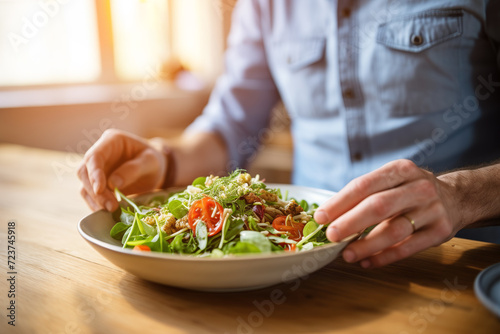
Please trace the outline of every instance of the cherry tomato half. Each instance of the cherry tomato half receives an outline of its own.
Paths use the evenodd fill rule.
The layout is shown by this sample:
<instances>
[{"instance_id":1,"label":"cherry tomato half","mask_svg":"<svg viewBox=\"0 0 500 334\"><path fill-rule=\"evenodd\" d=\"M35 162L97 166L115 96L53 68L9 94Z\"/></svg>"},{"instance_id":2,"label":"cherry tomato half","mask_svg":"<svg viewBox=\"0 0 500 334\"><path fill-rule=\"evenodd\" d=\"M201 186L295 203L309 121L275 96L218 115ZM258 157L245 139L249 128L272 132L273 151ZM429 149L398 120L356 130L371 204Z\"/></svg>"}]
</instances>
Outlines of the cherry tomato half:
<instances>
[{"instance_id":1,"label":"cherry tomato half","mask_svg":"<svg viewBox=\"0 0 500 334\"><path fill-rule=\"evenodd\" d=\"M134 246L133 250L136 251L151 251L150 247L146 245L137 245L135 246Z\"/></svg>"},{"instance_id":2,"label":"cherry tomato half","mask_svg":"<svg viewBox=\"0 0 500 334\"><path fill-rule=\"evenodd\" d=\"M201 199L194 202L193 203L188 213L188 222L194 233L196 230L196 223L200 220L206 224L208 232L208 236L212 236L220 232L222 228L223 223L222 219L223 213L223 207L211 197L205 197Z\"/></svg>"},{"instance_id":3,"label":"cherry tomato half","mask_svg":"<svg viewBox=\"0 0 500 334\"><path fill-rule=\"evenodd\" d=\"M293 217L290 215L286 216L279 216L274 219L272 223L273 228L279 231L287 232L289 239L293 240L298 241L302 238L303 232L304 224L293 221Z\"/></svg>"}]
</instances>

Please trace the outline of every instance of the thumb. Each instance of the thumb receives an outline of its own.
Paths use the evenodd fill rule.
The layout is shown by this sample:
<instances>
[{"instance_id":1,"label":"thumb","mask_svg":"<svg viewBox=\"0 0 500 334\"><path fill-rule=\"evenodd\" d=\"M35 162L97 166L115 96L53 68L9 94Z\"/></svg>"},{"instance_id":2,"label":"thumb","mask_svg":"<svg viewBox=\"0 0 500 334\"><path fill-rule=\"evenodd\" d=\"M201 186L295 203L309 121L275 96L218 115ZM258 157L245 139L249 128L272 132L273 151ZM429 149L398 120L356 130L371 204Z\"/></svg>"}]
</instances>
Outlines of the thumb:
<instances>
[{"instance_id":1,"label":"thumb","mask_svg":"<svg viewBox=\"0 0 500 334\"><path fill-rule=\"evenodd\" d=\"M108 180L108 185L111 189L118 188L125 193L139 193L153 190L159 187L165 173L165 158L153 149L146 149L132 159L125 162L112 172Z\"/></svg>"}]
</instances>

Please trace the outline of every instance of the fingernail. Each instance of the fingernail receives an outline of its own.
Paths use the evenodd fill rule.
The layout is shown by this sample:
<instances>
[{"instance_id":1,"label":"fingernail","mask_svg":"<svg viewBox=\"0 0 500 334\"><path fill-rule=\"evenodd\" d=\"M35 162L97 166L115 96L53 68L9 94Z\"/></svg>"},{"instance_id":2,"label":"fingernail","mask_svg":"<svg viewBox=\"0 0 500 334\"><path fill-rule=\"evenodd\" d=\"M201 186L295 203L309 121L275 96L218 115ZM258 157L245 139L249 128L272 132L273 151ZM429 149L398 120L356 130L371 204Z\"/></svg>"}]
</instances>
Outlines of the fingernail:
<instances>
[{"instance_id":1,"label":"fingernail","mask_svg":"<svg viewBox=\"0 0 500 334\"><path fill-rule=\"evenodd\" d=\"M361 265L362 268L368 269L372 267L372 264L370 260L364 259L366 260L361 261L360 265Z\"/></svg>"},{"instance_id":2,"label":"fingernail","mask_svg":"<svg viewBox=\"0 0 500 334\"><path fill-rule=\"evenodd\" d=\"M107 211L112 212L113 210L113 203L111 201L107 201L105 204L105 206L107 210Z\"/></svg>"},{"instance_id":3,"label":"fingernail","mask_svg":"<svg viewBox=\"0 0 500 334\"><path fill-rule=\"evenodd\" d=\"M328 217L324 211L320 210L318 211L316 211L314 215L314 218L318 224L324 224L328 223Z\"/></svg>"},{"instance_id":4,"label":"fingernail","mask_svg":"<svg viewBox=\"0 0 500 334\"><path fill-rule=\"evenodd\" d=\"M123 184L123 179L120 177L116 175L114 175L110 177L110 180L109 180L113 187L120 188Z\"/></svg>"},{"instance_id":5,"label":"fingernail","mask_svg":"<svg viewBox=\"0 0 500 334\"><path fill-rule=\"evenodd\" d=\"M354 252L350 250L345 250L343 253L343 257L346 262L351 263L355 262L356 256Z\"/></svg>"},{"instance_id":6,"label":"fingernail","mask_svg":"<svg viewBox=\"0 0 500 334\"><path fill-rule=\"evenodd\" d=\"M98 194L99 192L99 185L96 181L93 185L93 190L95 194Z\"/></svg>"},{"instance_id":7,"label":"fingernail","mask_svg":"<svg viewBox=\"0 0 500 334\"><path fill-rule=\"evenodd\" d=\"M339 236L338 229L334 226L329 226L326 232L326 235L328 239L332 242L335 242L339 241Z\"/></svg>"}]
</instances>

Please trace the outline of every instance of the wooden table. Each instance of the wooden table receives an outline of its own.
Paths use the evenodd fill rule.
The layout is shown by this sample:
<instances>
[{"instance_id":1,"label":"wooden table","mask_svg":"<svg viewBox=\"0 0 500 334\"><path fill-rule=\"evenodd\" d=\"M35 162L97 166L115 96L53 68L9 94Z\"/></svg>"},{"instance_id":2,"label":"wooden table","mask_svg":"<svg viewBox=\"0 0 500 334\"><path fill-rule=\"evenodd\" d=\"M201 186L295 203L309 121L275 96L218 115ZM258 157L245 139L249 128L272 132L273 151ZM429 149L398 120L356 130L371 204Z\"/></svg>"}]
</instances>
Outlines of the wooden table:
<instances>
[{"instance_id":1,"label":"wooden table","mask_svg":"<svg viewBox=\"0 0 500 334\"><path fill-rule=\"evenodd\" d=\"M79 195L79 182L75 176L76 165L80 157L67 153L45 151L10 145L0 145L0 265L1 271L0 306L1 312L0 333L298 333L328 333L332 332L367 333L500 333L500 321L475 298L472 283L481 269L500 261L500 246L455 238L439 247L433 248L383 269L363 270L357 265L346 264L340 258L309 277L294 283L283 284L256 291L237 293L202 293L153 284L134 277L111 264L88 245L77 232L77 221L90 212ZM15 222L15 268L7 268L8 222ZM15 327L8 325L9 305L15 301ZM277 303L270 302L272 290L283 292ZM8 297L8 290L14 288L16 297ZM7 279L14 275L13 286Z\"/></svg>"}]
</instances>

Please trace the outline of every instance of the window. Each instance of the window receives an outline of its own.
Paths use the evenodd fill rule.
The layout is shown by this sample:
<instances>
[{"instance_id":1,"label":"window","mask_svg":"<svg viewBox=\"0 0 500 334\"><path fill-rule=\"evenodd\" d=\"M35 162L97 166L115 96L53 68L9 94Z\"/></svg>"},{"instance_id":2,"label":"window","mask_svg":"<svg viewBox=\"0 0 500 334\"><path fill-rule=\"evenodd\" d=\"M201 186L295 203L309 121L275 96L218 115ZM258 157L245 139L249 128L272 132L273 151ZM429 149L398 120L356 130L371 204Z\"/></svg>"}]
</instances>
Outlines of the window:
<instances>
[{"instance_id":1,"label":"window","mask_svg":"<svg viewBox=\"0 0 500 334\"><path fill-rule=\"evenodd\" d=\"M160 76L166 65L175 63L211 81L221 71L224 42L223 19L220 14L219 2L228 0L25 0L0 0L0 87L40 86L68 84L117 83L139 81L153 72Z\"/></svg>"},{"instance_id":2,"label":"window","mask_svg":"<svg viewBox=\"0 0 500 334\"><path fill-rule=\"evenodd\" d=\"M151 0L147 1L129 0L111 0L111 14L112 29L114 36L115 69L119 78L126 80L132 80L144 77L147 71L152 67L168 60L171 55L169 36L170 24L169 26L168 2L163 0Z\"/></svg>"},{"instance_id":3,"label":"window","mask_svg":"<svg viewBox=\"0 0 500 334\"><path fill-rule=\"evenodd\" d=\"M0 6L0 86L10 86L84 82L96 81L100 74L99 49L94 0L68 1L47 1L25 0L16 1L2 0Z\"/></svg>"}]
</instances>

